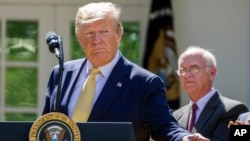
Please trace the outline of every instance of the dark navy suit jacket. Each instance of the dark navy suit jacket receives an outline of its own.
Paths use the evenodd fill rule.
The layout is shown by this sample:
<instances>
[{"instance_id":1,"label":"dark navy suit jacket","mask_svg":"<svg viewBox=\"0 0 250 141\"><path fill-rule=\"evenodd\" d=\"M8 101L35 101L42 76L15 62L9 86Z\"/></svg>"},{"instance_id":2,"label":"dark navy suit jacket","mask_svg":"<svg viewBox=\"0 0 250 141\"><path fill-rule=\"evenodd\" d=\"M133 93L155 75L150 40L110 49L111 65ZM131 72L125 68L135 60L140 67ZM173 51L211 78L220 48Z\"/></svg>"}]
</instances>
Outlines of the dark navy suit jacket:
<instances>
[{"instance_id":1,"label":"dark navy suit jacket","mask_svg":"<svg viewBox=\"0 0 250 141\"><path fill-rule=\"evenodd\" d=\"M180 126L174 118L171 111L168 106L165 95L165 87L162 80L154 74L142 68L122 57L121 57L111 73L99 97L94 105L88 121L91 122L131 122L133 123L136 141L148 141L150 133L157 141L181 141L181 138L189 133L184 128ZM60 112L68 115L68 105L77 80L80 72L86 62L86 59L78 59L80 60L69 61L64 64L64 72L62 86L62 93L60 107ZM55 107L56 96L58 84L58 70L59 66L58 65L53 68L50 76L46 93L46 99L43 114L45 114L53 111L53 107Z\"/></svg>"},{"instance_id":2,"label":"dark navy suit jacket","mask_svg":"<svg viewBox=\"0 0 250 141\"><path fill-rule=\"evenodd\" d=\"M228 127L227 126L230 120L235 121L240 114L248 111L248 109L245 104L239 101L228 98L221 95L219 91L217 91L210 99L207 104L206 104L197 121L194 128L193 127L192 133L198 132L199 133L205 137L209 138L212 141L229 141L230 136ZM189 118L190 107L189 104L187 104L174 112L174 116L182 126L187 127L188 122Z\"/></svg>"}]
</instances>

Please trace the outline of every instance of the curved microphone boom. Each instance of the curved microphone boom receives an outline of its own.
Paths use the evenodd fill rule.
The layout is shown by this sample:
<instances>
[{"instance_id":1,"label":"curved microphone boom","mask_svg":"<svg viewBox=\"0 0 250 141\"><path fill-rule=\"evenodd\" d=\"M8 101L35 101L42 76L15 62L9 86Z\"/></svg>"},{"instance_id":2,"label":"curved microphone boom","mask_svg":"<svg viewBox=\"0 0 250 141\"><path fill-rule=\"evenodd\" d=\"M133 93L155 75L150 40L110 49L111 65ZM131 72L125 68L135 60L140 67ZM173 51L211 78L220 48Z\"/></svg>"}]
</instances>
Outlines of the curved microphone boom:
<instances>
[{"instance_id":1,"label":"curved microphone boom","mask_svg":"<svg viewBox=\"0 0 250 141\"><path fill-rule=\"evenodd\" d=\"M47 31L46 37L46 41L49 47L50 52L56 54L54 55L58 58L60 58L60 46L59 39L55 32L51 31L49 31L48 33Z\"/></svg>"}]
</instances>

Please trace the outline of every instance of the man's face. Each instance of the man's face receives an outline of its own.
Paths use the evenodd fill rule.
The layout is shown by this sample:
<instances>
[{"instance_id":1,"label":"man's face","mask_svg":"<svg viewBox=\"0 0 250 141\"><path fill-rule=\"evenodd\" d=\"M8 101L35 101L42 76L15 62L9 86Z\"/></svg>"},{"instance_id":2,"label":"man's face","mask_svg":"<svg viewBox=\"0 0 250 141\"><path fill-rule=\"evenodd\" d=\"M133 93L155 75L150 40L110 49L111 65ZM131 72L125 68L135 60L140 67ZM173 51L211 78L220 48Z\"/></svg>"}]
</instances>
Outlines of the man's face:
<instances>
[{"instance_id":1,"label":"man's face","mask_svg":"<svg viewBox=\"0 0 250 141\"><path fill-rule=\"evenodd\" d=\"M216 73L214 72L216 71L214 67L210 66L208 66L202 56L197 54L193 54L195 55L191 55L183 56L180 61L180 69L181 67L183 71L183 74L178 77L180 77L180 81L183 88L191 97L201 97L211 90L213 81Z\"/></svg>"},{"instance_id":2,"label":"man's face","mask_svg":"<svg viewBox=\"0 0 250 141\"><path fill-rule=\"evenodd\" d=\"M116 28L115 21L112 19L101 19L88 24L83 25L78 27L77 37L80 45L82 46L85 53L87 57L90 61L95 67L102 66L110 62L114 57L118 49L122 34L120 32L118 33Z\"/></svg>"}]
</instances>

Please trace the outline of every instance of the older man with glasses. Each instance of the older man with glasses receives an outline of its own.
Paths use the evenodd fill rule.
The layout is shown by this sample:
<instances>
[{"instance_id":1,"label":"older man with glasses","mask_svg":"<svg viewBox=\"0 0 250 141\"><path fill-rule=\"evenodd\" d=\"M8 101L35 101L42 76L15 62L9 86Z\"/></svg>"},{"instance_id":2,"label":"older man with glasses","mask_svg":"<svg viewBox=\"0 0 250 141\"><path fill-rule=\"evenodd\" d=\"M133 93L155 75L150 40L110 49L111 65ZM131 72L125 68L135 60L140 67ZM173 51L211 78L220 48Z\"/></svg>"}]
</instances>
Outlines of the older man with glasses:
<instances>
[{"instance_id":1,"label":"older man with glasses","mask_svg":"<svg viewBox=\"0 0 250 141\"><path fill-rule=\"evenodd\" d=\"M199 133L205 137L209 138L212 141L229 141L229 130L227 126L230 120L236 120L239 115L249 110L246 105L239 101L228 98L222 95L218 90L213 87L213 82L215 78L217 73L216 64L216 59L214 55L209 51L203 48L196 46L189 46L180 56L178 62L178 70L175 71L179 77L181 85L190 98L190 102L186 105L173 112L174 116L181 125L186 128L193 133Z\"/></svg>"}]
</instances>

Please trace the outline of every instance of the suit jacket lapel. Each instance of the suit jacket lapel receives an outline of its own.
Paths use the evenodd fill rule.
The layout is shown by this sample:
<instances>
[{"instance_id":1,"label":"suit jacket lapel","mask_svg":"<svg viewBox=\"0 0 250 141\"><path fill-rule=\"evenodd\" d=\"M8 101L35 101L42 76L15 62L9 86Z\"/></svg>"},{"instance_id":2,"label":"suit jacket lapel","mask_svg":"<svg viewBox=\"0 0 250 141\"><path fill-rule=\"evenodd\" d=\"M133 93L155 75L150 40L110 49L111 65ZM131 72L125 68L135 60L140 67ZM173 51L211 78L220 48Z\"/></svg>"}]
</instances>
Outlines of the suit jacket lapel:
<instances>
[{"instance_id":1,"label":"suit jacket lapel","mask_svg":"<svg viewBox=\"0 0 250 141\"><path fill-rule=\"evenodd\" d=\"M125 61L123 57L121 57L116 65L112 71L101 93L93 107L93 108L88 121L102 121L103 119L103 117L106 112L112 105L115 100L119 95L122 90L125 86L129 79L128 77L130 72L127 67L124 66Z\"/></svg>"},{"instance_id":2,"label":"suit jacket lapel","mask_svg":"<svg viewBox=\"0 0 250 141\"><path fill-rule=\"evenodd\" d=\"M188 121L189 121L189 117L190 113L189 114L190 110L190 106L189 105L185 105L187 106L183 107L183 109L178 117L175 118L178 120L179 124L183 126L183 127L187 129Z\"/></svg>"},{"instance_id":3,"label":"suit jacket lapel","mask_svg":"<svg viewBox=\"0 0 250 141\"><path fill-rule=\"evenodd\" d=\"M204 128L205 127L207 122L213 115L214 114L219 103L219 98L220 100L219 94L217 91L211 98L206 105L203 110L202 113L201 113L199 118L196 123L195 127L197 131L201 131L203 127Z\"/></svg>"},{"instance_id":4,"label":"suit jacket lapel","mask_svg":"<svg viewBox=\"0 0 250 141\"><path fill-rule=\"evenodd\" d=\"M68 104L70 100L70 96L71 97L75 86L78 78L79 78L79 76L82 71L82 69L85 63L86 63L86 59L82 59L82 61L80 61L84 63L75 63L75 64L72 68L68 69L65 70L64 74L65 74L63 86L62 97L62 102L61 102L63 107L62 107L67 114L68 112ZM71 83L68 83L69 82Z\"/></svg>"}]
</instances>

